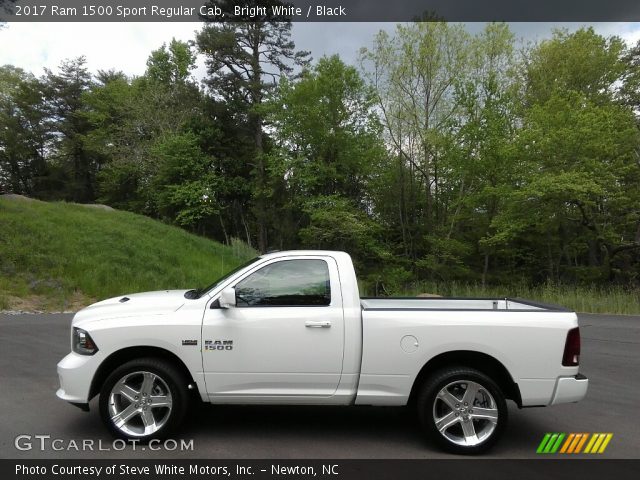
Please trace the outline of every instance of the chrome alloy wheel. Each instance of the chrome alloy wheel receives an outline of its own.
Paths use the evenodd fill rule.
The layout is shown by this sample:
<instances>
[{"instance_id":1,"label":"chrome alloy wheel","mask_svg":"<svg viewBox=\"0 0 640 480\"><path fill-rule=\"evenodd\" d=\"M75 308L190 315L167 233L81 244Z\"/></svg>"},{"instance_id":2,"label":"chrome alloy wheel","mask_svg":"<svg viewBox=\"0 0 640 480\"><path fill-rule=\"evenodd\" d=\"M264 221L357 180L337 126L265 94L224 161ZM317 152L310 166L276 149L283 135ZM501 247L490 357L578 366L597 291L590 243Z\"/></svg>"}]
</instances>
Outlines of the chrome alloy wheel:
<instances>
[{"instance_id":1,"label":"chrome alloy wheel","mask_svg":"<svg viewBox=\"0 0 640 480\"><path fill-rule=\"evenodd\" d=\"M166 382L159 375L146 371L136 371L126 375L116 382L110 392L108 404L109 417L116 428L129 436L142 437L153 434L163 427L170 417L172 408L172 396Z\"/></svg>"},{"instance_id":2,"label":"chrome alloy wheel","mask_svg":"<svg viewBox=\"0 0 640 480\"><path fill-rule=\"evenodd\" d=\"M496 429L498 421L498 408L495 400L488 390L478 383L466 380L459 380L448 384L438 392L433 405L433 419L440 434L452 443L465 447L469 447L479 445L488 439Z\"/></svg>"}]
</instances>

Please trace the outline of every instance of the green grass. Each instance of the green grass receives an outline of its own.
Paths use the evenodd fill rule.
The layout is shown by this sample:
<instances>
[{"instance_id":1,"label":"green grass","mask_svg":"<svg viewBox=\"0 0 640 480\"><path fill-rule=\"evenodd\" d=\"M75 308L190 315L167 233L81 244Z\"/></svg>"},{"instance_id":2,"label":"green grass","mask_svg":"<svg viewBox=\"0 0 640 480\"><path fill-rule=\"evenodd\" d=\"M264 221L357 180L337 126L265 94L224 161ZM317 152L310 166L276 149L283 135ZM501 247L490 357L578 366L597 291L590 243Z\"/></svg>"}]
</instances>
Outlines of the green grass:
<instances>
[{"instance_id":1,"label":"green grass","mask_svg":"<svg viewBox=\"0 0 640 480\"><path fill-rule=\"evenodd\" d=\"M110 211L67 203L49 203L32 200L0 198L0 309L11 308L12 299L34 297L44 300L49 309L59 309L69 305L73 298L80 297L87 301L140 291L204 286L256 253L240 241L228 246L188 233L183 230L143 216L121 211Z\"/></svg>"},{"instance_id":2,"label":"green grass","mask_svg":"<svg viewBox=\"0 0 640 480\"><path fill-rule=\"evenodd\" d=\"M517 297L564 306L578 312L640 315L640 289L624 288L620 286L603 287L599 286L575 286L546 284L538 286L517 285L507 286L489 286L483 287L477 284L452 283L440 284L432 282L422 282L412 286L402 293L407 296L414 296L420 293L429 293L443 296L464 297L494 297L498 298L511 297Z\"/></svg>"}]
</instances>

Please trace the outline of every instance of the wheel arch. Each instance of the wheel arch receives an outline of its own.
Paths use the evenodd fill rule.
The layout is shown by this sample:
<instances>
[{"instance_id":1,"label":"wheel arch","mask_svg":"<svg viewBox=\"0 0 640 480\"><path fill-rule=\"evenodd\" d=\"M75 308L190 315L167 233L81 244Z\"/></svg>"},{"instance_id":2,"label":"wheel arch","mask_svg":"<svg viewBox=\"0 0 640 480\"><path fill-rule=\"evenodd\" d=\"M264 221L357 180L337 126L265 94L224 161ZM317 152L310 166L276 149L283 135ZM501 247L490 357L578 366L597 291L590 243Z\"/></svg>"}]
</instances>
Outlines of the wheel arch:
<instances>
[{"instance_id":1,"label":"wheel arch","mask_svg":"<svg viewBox=\"0 0 640 480\"><path fill-rule=\"evenodd\" d=\"M501 389L507 399L513 400L519 408L522 408L522 401L519 387L505 366L498 360L494 357L485 353L468 350L456 350L442 353L431 358L421 369L413 383L408 402L410 404L414 404L421 387L429 376L438 370L446 367L457 366L464 366L473 368L482 372L494 380Z\"/></svg>"},{"instance_id":2,"label":"wheel arch","mask_svg":"<svg viewBox=\"0 0 640 480\"><path fill-rule=\"evenodd\" d=\"M188 381L196 390L198 387L191 373L182 360L174 353L164 348L153 346L133 346L120 349L112 353L101 363L93 377L89 393L89 400L98 395L105 380L114 369L127 362L135 359L149 357L165 359L173 363L181 372Z\"/></svg>"}]
</instances>

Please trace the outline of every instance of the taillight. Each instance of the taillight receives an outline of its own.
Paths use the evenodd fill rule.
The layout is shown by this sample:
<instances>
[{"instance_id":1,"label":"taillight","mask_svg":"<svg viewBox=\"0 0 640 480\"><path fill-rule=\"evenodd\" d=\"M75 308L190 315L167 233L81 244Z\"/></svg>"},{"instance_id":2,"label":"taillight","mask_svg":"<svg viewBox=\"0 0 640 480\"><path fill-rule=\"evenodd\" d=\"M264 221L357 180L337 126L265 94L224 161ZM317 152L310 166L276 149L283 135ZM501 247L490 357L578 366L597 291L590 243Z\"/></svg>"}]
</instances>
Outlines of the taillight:
<instances>
[{"instance_id":1,"label":"taillight","mask_svg":"<svg viewBox=\"0 0 640 480\"><path fill-rule=\"evenodd\" d=\"M568 331L566 340L562 363L563 366L579 366L580 347L581 345L579 328L577 327Z\"/></svg>"}]
</instances>

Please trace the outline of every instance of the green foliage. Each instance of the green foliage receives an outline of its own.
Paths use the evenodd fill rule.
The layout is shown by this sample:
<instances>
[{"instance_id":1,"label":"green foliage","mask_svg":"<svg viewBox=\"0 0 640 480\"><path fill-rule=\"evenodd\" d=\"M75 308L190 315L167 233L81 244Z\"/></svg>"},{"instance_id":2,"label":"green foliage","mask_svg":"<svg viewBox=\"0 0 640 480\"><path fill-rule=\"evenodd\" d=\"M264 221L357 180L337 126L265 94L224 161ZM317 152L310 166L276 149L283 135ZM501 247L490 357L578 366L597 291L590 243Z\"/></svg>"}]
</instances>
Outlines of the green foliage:
<instances>
[{"instance_id":1,"label":"green foliage","mask_svg":"<svg viewBox=\"0 0 640 480\"><path fill-rule=\"evenodd\" d=\"M206 80L215 92L231 101L237 101L251 107L259 106L267 92L273 85L273 80L290 75L296 65L305 65L308 61L309 52L296 51L294 43L291 39L291 22L273 15L271 6L283 5L279 0L249 0L245 6L267 6L267 15L256 21L223 22L211 21L206 17L204 28L198 33L196 41L200 52L205 55L208 70L210 77ZM219 0L215 3L221 8L222 12L234 17L235 2L228 0Z\"/></svg>"},{"instance_id":2,"label":"green foliage","mask_svg":"<svg viewBox=\"0 0 640 480\"><path fill-rule=\"evenodd\" d=\"M45 69L44 87L45 107L48 111L49 130L51 134L54 154L51 163L60 167L64 174L64 188L62 198L81 202L91 201L95 196L95 175L99 167L101 159L91 147L86 138L92 128L86 116L87 106L83 98L92 86L92 78L86 67L86 59L82 56L74 59L62 61L58 73Z\"/></svg>"},{"instance_id":3,"label":"green foliage","mask_svg":"<svg viewBox=\"0 0 640 480\"><path fill-rule=\"evenodd\" d=\"M103 84L95 86L84 98L90 109L86 116L93 128L88 138L93 148L109 160L99 174L100 186L98 199L113 206L160 217L190 228L199 220L215 211L195 202L194 196L205 194L209 178L199 178L201 184L193 183L211 162L200 150L199 141L189 131L192 124L200 121L199 106L203 97L190 74L195 66L195 56L189 44L175 40L152 52L147 62L147 71L143 77L131 79L118 75L106 75ZM181 181L180 175L192 172L190 177L183 178L185 185L178 185ZM180 140L185 140L187 146L180 146ZM186 159L185 167L179 164Z\"/></svg>"},{"instance_id":4,"label":"green foliage","mask_svg":"<svg viewBox=\"0 0 640 480\"><path fill-rule=\"evenodd\" d=\"M220 209L216 198L218 179L215 174L211 159L202 152L197 144L198 140L192 133L174 135L155 145L152 153L157 159L157 170L149 189L149 196L155 204L157 210L164 218L173 219L179 225L193 229L202 221L219 213Z\"/></svg>"},{"instance_id":5,"label":"green foliage","mask_svg":"<svg viewBox=\"0 0 640 480\"><path fill-rule=\"evenodd\" d=\"M45 123L47 113L42 101L43 93L43 84L32 75L25 72L21 69L6 65L0 68L0 191L5 190L21 194L41 193L46 187L44 180L48 171L45 159L45 150L52 136Z\"/></svg>"},{"instance_id":6,"label":"green foliage","mask_svg":"<svg viewBox=\"0 0 640 480\"><path fill-rule=\"evenodd\" d=\"M614 36L607 38L595 33L594 28L588 27L570 33L566 30L555 30L551 39L543 41L531 51L526 63L527 95L530 103L546 103L556 92L579 92L593 100L600 99L607 104L615 84L626 69L621 57L626 45L619 37Z\"/></svg>"},{"instance_id":7,"label":"green foliage","mask_svg":"<svg viewBox=\"0 0 640 480\"><path fill-rule=\"evenodd\" d=\"M167 49L166 43L159 49L152 52L147 62L147 70L146 75L151 81L170 86L174 86L183 84L187 82L195 65L196 57L189 44L173 39Z\"/></svg>"},{"instance_id":8,"label":"green foliage","mask_svg":"<svg viewBox=\"0 0 640 480\"><path fill-rule=\"evenodd\" d=\"M374 92L364 82L355 68L345 65L338 56L321 58L311 71L306 71L297 82L282 80L277 96L271 101L269 121L277 129L274 137L280 148L275 150L271 161L273 174L286 178L287 184L301 195L330 195L339 193L355 200L363 199L366 183L385 152L380 141L381 127L373 109L375 104Z\"/></svg>"},{"instance_id":9,"label":"green foliage","mask_svg":"<svg viewBox=\"0 0 640 480\"><path fill-rule=\"evenodd\" d=\"M430 236L425 239L428 246L429 253L416 262L416 266L426 275L430 278L445 280L451 280L468 278L472 273L469 267L464 263L463 259L468 257L472 252L472 248L468 243L454 239L443 238L436 236Z\"/></svg>"},{"instance_id":10,"label":"green foliage","mask_svg":"<svg viewBox=\"0 0 640 480\"><path fill-rule=\"evenodd\" d=\"M520 163L515 180L518 186L506 192L506 207L492 221L492 234L481 240L484 246L500 246L503 250L526 244L533 255L526 262L526 269L544 268L534 279L580 280L580 265L588 266L593 279L596 268L600 267L599 281L613 280L619 270L618 265L628 263L634 250L640 247L639 229L640 193L637 187L640 171L636 159L639 137L633 110L619 103L613 89L621 70L620 61L621 43L615 38L606 40L588 29L569 34L561 32L535 49L531 61L527 66L529 98L533 102L524 113L516 144ZM558 75L551 77L543 72L560 62L560 57L566 60ZM632 280L637 273L629 271L629 276L617 276L622 281Z\"/></svg>"},{"instance_id":11,"label":"green foliage","mask_svg":"<svg viewBox=\"0 0 640 480\"><path fill-rule=\"evenodd\" d=\"M388 254L380 245L376 237L379 231L378 226L361 211L356 208L349 200L335 196L317 197L305 202L303 209L309 217L309 225L301 229L299 234L303 246L307 248L337 250L352 252L356 263L361 267L372 262L379 261Z\"/></svg>"},{"instance_id":12,"label":"green foliage","mask_svg":"<svg viewBox=\"0 0 640 480\"><path fill-rule=\"evenodd\" d=\"M385 156L384 147L380 139L381 126L374 111L375 99L373 90L367 86L355 68L347 65L337 56L321 58L312 69L305 71L298 81L282 80L278 91L266 107L267 119L275 130L273 137L275 145L269 157L270 179L273 191L278 192L286 215L274 220L280 231L288 231L296 222L299 236L287 239L294 246L299 244L306 247L331 248L352 252L362 273L368 273L370 265L374 264L387 253L380 242L380 229L367 208L367 192L377 167Z\"/></svg>"}]
</instances>

